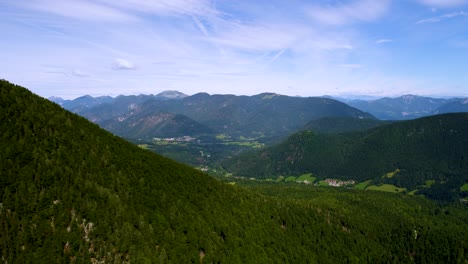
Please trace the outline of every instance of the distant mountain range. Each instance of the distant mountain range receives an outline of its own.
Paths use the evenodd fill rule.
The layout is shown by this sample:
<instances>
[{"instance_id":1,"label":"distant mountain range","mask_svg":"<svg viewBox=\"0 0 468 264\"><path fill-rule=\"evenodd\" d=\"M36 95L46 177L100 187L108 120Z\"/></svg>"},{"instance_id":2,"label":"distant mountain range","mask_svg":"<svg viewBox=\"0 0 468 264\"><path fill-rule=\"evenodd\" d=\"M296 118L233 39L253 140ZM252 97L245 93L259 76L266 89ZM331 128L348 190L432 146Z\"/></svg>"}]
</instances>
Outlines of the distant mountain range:
<instances>
[{"instance_id":1,"label":"distant mountain range","mask_svg":"<svg viewBox=\"0 0 468 264\"><path fill-rule=\"evenodd\" d=\"M413 119L426 116L443 113L468 112L468 98L456 98L446 99L434 98L411 95L405 95L397 98L388 98L388 97L372 100L348 100L338 99L356 108L369 113L382 120L404 120Z\"/></svg>"},{"instance_id":2,"label":"distant mountain range","mask_svg":"<svg viewBox=\"0 0 468 264\"><path fill-rule=\"evenodd\" d=\"M322 97L339 101L365 112L369 113L379 119L384 120L407 120L437 114L463 112L468 112L468 98L436 98L413 95L409 95L411 94L393 98L387 97L376 99L351 99L329 96ZM61 105L66 109L78 113L83 113L90 109L103 104L114 104L116 107L121 104L120 100L123 96L127 101L131 101L135 104L140 104L149 99L161 100L186 99L193 102L190 98L192 97L177 91L165 91L156 95L120 96L114 98L107 96L96 97L86 96L80 97L73 100L67 100L57 97L52 97L48 99ZM197 113L188 114L175 106L175 109L171 109L174 113L186 115L198 121L203 118L197 117ZM202 98L210 95L201 93L193 96L196 98ZM229 95L213 95L213 97L229 97ZM165 106L161 111L167 111L169 107ZM247 96L239 96L239 98L244 98ZM274 94L263 94L268 96Z\"/></svg>"},{"instance_id":3,"label":"distant mountain range","mask_svg":"<svg viewBox=\"0 0 468 264\"><path fill-rule=\"evenodd\" d=\"M177 120L191 124L189 125L179 125L180 131L174 131L178 134L185 134L191 136L195 133L225 133L234 137L247 137L251 138L272 137L281 137L298 130L312 120L328 116L351 117L365 119L376 119L372 115L358 110L345 104L332 99L315 97L306 98L292 97L269 93L252 96L214 95L203 93L188 96L172 91L162 93L156 96L147 95L131 96L119 96L112 100L105 98L82 97L72 101L60 102L63 107L85 117L118 135L133 138L150 138L162 135L157 133L155 129L147 127L156 124L152 122L139 122L164 113L171 113L180 116ZM138 133L130 133L131 129L123 133L125 124L135 127L135 120L139 120ZM193 128L186 131L185 128Z\"/></svg>"},{"instance_id":4,"label":"distant mountain range","mask_svg":"<svg viewBox=\"0 0 468 264\"><path fill-rule=\"evenodd\" d=\"M133 103L138 103L145 100L152 98L156 98L162 100L181 99L187 97L187 95L183 93L176 91L172 90L168 90L160 93L156 95L147 95L129 96L125 96L121 95L114 98L109 96L105 96L93 97L89 95L82 96L72 100L66 100L59 97L48 97L49 100L56 103L60 105L66 109L75 112L81 112L94 107L102 104L111 103L117 101L123 97L127 97L131 99L135 99Z\"/></svg>"},{"instance_id":5,"label":"distant mountain range","mask_svg":"<svg viewBox=\"0 0 468 264\"><path fill-rule=\"evenodd\" d=\"M356 131L362 131L388 123L378 120L374 116L384 120L403 120L441 113L460 112L467 112L468 99L441 99L408 95L396 98L383 98L375 100L344 100L340 102L331 98L315 97L302 98L285 96L272 93L265 93L253 96L213 95L202 93L189 96L177 91L167 91L154 95L138 95L110 97L99 97L83 96L71 101L58 98L49 98L64 108L83 116L107 130L138 144L146 144L152 150L192 166L214 166L220 162L242 152L278 142L295 132L303 130L311 130L321 133L333 134ZM154 143L153 138L170 138L188 136L195 140L178 144Z\"/></svg>"},{"instance_id":6,"label":"distant mountain range","mask_svg":"<svg viewBox=\"0 0 468 264\"><path fill-rule=\"evenodd\" d=\"M434 111L435 114L451 113L462 112L468 112L468 98L464 98L460 99L453 99L449 102L441 106Z\"/></svg>"}]
</instances>

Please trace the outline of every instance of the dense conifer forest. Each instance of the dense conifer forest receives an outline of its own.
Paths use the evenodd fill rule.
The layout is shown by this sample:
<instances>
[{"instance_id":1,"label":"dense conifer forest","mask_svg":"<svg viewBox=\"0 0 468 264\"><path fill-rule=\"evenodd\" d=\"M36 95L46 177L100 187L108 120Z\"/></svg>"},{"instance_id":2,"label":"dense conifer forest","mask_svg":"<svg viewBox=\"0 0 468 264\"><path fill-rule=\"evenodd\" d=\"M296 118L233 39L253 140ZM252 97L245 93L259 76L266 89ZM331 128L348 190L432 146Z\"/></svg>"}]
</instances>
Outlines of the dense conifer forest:
<instances>
[{"instance_id":1,"label":"dense conifer forest","mask_svg":"<svg viewBox=\"0 0 468 264\"><path fill-rule=\"evenodd\" d=\"M408 191L418 190L417 194L423 194L433 199L449 201L460 199L460 189L468 180L468 113L453 113L426 117L409 121L404 121L382 125L365 131L349 133L333 133L330 129L329 120L323 120L321 126L315 125L316 131L307 130L296 133L280 144L261 150L241 155L224 163L225 168L236 175L259 178L275 178L281 175L300 175L306 173L312 173L320 179L334 178L361 182L371 180L376 184L390 184L408 189ZM375 121L365 121L365 125L375 126L379 123ZM427 181L431 181L432 186L427 186ZM339 126L347 122L337 122Z\"/></svg>"},{"instance_id":2,"label":"dense conifer forest","mask_svg":"<svg viewBox=\"0 0 468 264\"><path fill-rule=\"evenodd\" d=\"M135 146L101 129L96 125L25 89L5 81L0 81L0 208L0 262L5 263L362 263L466 263L468 259L468 209L460 204L442 206L423 198L381 193L326 189L293 185L275 185L252 182L233 186L217 180L194 169Z\"/></svg>"}]
</instances>

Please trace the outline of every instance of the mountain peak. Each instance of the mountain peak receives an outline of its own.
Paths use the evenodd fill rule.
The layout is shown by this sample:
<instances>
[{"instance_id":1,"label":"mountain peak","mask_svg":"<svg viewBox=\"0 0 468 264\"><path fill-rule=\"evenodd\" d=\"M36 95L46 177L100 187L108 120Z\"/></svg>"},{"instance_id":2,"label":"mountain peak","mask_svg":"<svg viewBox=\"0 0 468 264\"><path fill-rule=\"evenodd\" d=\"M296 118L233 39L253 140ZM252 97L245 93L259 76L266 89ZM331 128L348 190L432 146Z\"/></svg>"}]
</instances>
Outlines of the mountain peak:
<instances>
[{"instance_id":1,"label":"mountain peak","mask_svg":"<svg viewBox=\"0 0 468 264\"><path fill-rule=\"evenodd\" d=\"M50 101L56 103L60 105L64 103L65 100L63 98L54 96L52 96L47 99Z\"/></svg>"},{"instance_id":2,"label":"mountain peak","mask_svg":"<svg viewBox=\"0 0 468 264\"><path fill-rule=\"evenodd\" d=\"M60 97L52 96L48 98L48 100L53 101L60 100L58 101L63 101L64 99Z\"/></svg>"},{"instance_id":3,"label":"mountain peak","mask_svg":"<svg viewBox=\"0 0 468 264\"><path fill-rule=\"evenodd\" d=\"M156 97L160 98L169 99L181 99L189 96L185 94L175 90L166 90L156 95Z\"/></svg>"},{"instance_id":4,"label":"mountain peak","mask_svg":"<svg viewBox=\"0 0 468 264\"><path fill-rule=\"evenodd\" d=\"M406 99L412 99L420 96L409 94L405 94L407 95L402 95L401 98Z\"/></svg>"}]
</instances>

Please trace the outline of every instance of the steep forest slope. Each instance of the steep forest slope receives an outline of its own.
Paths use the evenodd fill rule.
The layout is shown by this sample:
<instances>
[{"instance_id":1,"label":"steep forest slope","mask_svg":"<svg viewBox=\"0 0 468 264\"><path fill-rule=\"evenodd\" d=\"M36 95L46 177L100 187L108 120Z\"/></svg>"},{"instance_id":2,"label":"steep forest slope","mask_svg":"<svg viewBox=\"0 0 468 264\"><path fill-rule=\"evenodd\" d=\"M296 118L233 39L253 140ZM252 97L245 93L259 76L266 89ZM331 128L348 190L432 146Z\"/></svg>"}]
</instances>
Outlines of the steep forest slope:
<instances>
[{"instance_id":1,"label":"steep forest slope","mask_svg":"<svg viewBox=\"0 0 468 264\"><path fill-rule=\"evenodd\" d=\"M373 215L382 219L367 226L357 225L326 206L302 200L288 200L263 195L225 184L195 170L139 148L103 130L85 119L64 110L59 106L35 95L23 88L4 81L0 81L0 210L0 254L2 263L288 263L429 262L464 262L468 259L467 224L463 209L453 209L452 215L431 215L437 206L427 201L415 199L398 207L404 214Z\"/></svg>"},{"instance_id":2,"label":"steep forest slope","mask_svg":"<svg viewBox=\"0 0 468 264\"><path fill-rule=\"evenodd\" d=\"M308 130L313 131L320 134L337 134L350 132L363 131L376 127L387 124L389 124L394 121L385 121L374 119L365 119L349 117L324 117L319 119L313 120L306 124L301 130L302 131Z\"/></svg>"}]
</instances>

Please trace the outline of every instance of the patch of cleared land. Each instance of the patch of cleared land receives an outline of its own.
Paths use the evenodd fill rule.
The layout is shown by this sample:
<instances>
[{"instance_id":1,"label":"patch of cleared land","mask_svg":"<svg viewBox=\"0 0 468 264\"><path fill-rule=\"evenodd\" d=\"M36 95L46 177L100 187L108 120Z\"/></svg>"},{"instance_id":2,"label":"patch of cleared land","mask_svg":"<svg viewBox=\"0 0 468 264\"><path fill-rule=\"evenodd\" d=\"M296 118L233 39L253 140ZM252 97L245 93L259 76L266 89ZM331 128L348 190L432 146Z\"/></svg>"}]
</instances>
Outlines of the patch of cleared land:
<instances>
[{"instance_id":1,"label":"patch of cleared land","mask_svg":"<svg viewBox=\"0 0 468 264\"><path fill-rule=\"evenodd\" d=\"M280 176L274 181L279 182L283 181L284 177L285 176Z\"/></svg>"},{"instance_id":2,"label":"patch of cleared land","mask_svg":"<svg viewBox=\"0 0 468 264\"><path fill-rule=\"evenodd\" d=\"M369 186L372 181L373 180L367 180L369 181L365 181L358 184L353 187L356 189L363 190L368 186Z\"/></svg>"},{"instance_id":3,"label":"patch of cleared land","mask_svg":"<svg viewBox=\"0 0 468 264\"><path fill-rule=\"evenodd\" d=\"M329 184L325 181L319 181L318 184L318 186L327 186L328 188Z\"/></svg>"},{"instance_id":4,"label":"patch of cleared land","mask_svg":"<svg viewBox=\"0 0 468 264\"><path fill-rule=\"evenodd\" d=\"M138 144L138 148L139 147L143 149L149 149L149 145L147 144Z\"/></svg>"},{"instance_id":5,"label":"patch of cleared land","mask_svg":"<svg viewBox=\"0 0 468 264\"><path fill-rule=\"evenodd\" d=\"M314 177L313 178L312 173L307 173L309 174L304 174L300 176L295 180L298 182L302 182L307 181L311 183L313 183L316 179L316 177Z\"/></svg>"},{"instance_id":6,"label":"patch of cleared land","mask_svg":"<svg viewBox=\"0 0 468 264\"><path fill-rule=\"evenodd\" d=\"M374 185L367 187L366 190L375 190L380 191L391 192L396 193L406 191L406 188L400 188L394 185L388 184L383 184L379 186Z\"/></svg>"},{"instance_id":7,"label":"patch of cleared land","mask_svg":"<svg viewBox=\"0 0 468 264\"><path fill-rule=\"evenodd\" d=\"M396 169L395 171L387 173L388 174L384 175L384 177L389 178L391 178L395 176L395 173L396 175L399 171L400 173L400 169Z\"/></svg>"},{"instance_id":8,"label":"patch of cleared land","mask_svg":"<svg viewBox=\"0 0 468 264\"><path fill-rule=\"evenodd\" d=\"M464 184L464 185L460 187L460 191L468 191L468 183Z\"/></svg>"},{"instance_id":9,"label":"patch of cleared land","mask_svg":"<svg viewBox=\"0 0 468 264\"><path fill-rule=\"evenodd\" d=\"M425 182L425 186L429 188L430 187L434 184L435 184L435 180L426 180Z\"/></svg>"},{"instance_id":10,"label":"patch of cleared land","mask_svg":"<svg viewBox=\"0 0 468 264\"><path fill-rule=\"evenodd\" d=\"M296 181L296 177L292 176L287 177L284 181L287 182L295 182Z\"/></svg>"}]
</instances>

